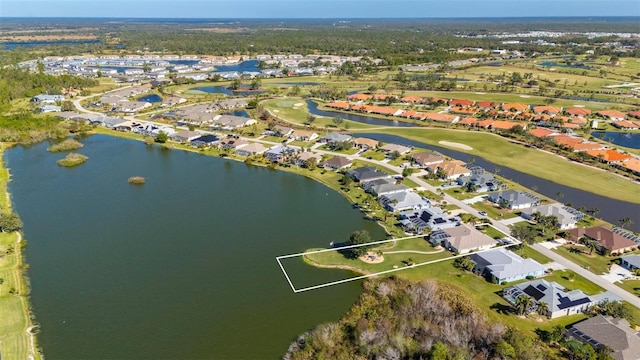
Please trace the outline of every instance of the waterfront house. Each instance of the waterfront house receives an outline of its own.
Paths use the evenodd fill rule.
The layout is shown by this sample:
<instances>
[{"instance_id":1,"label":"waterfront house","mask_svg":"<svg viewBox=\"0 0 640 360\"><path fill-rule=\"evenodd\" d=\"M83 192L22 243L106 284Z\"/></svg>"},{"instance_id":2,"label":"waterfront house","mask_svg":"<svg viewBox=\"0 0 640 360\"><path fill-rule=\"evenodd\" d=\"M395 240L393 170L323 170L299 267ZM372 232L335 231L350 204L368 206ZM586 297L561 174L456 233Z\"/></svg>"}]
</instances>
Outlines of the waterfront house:
<instances>
[{"instance_id":1,"label":"waterfront house","mask_svg":"<svg viewBox=\"0 0 640 360\"><path fill-rule=\"evenodd\" d=\"M190 142L200 137L201 135L199 132L195 131L183 130L171 135L170 139L174 141L183 143Z\"/></svg>"},{"instance_id":2,"label":"waterfront house","mask_svg":"<svg viewBox=\"0 0 640 360\"><path fill-rule=\"evenodd\" d=\"M298 151L297 149L289 147L282 145L275 145L264 152L264 157L272 161L277 162L281 162L285 160L290 156L297 153Z\"/></svg>"},{"instance_id":3,"label":"waterfront house","mask_svg":"<svg viewBox=\"0 0 640 360\"><path fill-rule=\"evenodd\" d=\"M220 141L219 145L221 149L226 150L235 150L248 145L248 142L245 140L238 139L231 137L230 138L224 139Z\"/></svg>"},{"instance_id":4,"label":"waterfront house","mask_svg":"<svg viewBox=\"0 0 640 360\"><path fill-rule=\"evenodd\" d=\"M430 207L430 202L414 192L410 191L401 192L383 195L378 198L378 200L385 209L392 212L411 210L421 210Z\"/></svg>"},{"instance_id":5,"label":"waterfront house","mask_svg":"<svg viewBox=\"0 0 640 360\"><path fill-rule=\"evenodd\" d=\"M581 290L565 291L563 287L554 282L549 282L543 279L538 279L511 286L503 290L503 298L515 307L517 299L521 296L528 296L534 301L530 308L526 309L525 313L529 313L537 310L539 304L543 302L548 305L547 317L552 319L558 317L586 312L596 301L586 294Z\"/></svg>"},{"instance_id":6,"label":"waterfront house","mask_svg":"<svg viewBox=\"0 0 640 360\"><path fill-rule=\"evenodd\" d=\"M498 190L499 186L499 182L492 174L483 172L483 173L476 175L466 176L462 176L457 179L458 185L463 186L468 186L475 192L482 192L493 191Z\"/></svg>"},{"instance_id":7,"label":"waterfront house","mask_svg":"<svg viewBox=\"0 0 640 360\"><path fill-rule=\"evenodd\" d=\"M411 148L410 147L402 146L403 145L393 144L389 143L381 147L380 149L388 153L397 152L401 155L403 155L410 152Z\"/></svg>"},{"instance_id":8,"label":"waterfront house","mask_svg":"<svg viewBox=\"0 0 640 360\"><path fill-rule=\"evenodd\" d=\"M300 166L306 166L307 159L308 160L314 158L316 162L316 164L319 164L322 158L323 157L319 154L309 151L305 152L302 152L295 160L294 166L295 165Z\"/></svg>"},{"instance_id":9,"label":"waterfront house","mask_svg":"<svg viewBox=\"0 0 640 360\"><path fill-rule=\"evenodd\" d=\"M261 154L265 153L268 149L263 145L259 143L253 143L248 145L241 147L243 148L236 149L236 153L241 156L248 156Z\"/></svg>"},{"instance_id":10,"label":"waterfront house","mask_svg":"<svg viewBox=\"0 0 640 360\"><path fill-rule=\"evenodd\" d=\"M291 128L278 125L275 125L273 129L274 134L277 136L283 137L287 137L291 135L293 133L294 129Z\"/></svg>"},{"instance_id":11,"label":"waterfront house","mask_svg":"<svg viewBox=\"0 0 640 360\"><path fill-rule=\"evenodd\" d=\"M617 128L624 130L639 130L640 126L637 122L628 121L624 120L619 120L621 121L613 121L611 124Z\"/></svg>"},{"instance_id":12,"label":"waterfront house","mask_svg":"<svg viewBox=\"0 0 640 360\"><path fill-rule=\"evenodd\" d=\"M192 145L197 147L206 146L211 146L215 144L220 140L217 136L211 134L207 134L199 137L191 141Z\"/></svg>"},{"instance_id":13,"label":"waterfront house","mask_svg":"<svg viewBox=\"0 0 640 360\"><path fill-rule=\"evenodd\" d=\"M507 208L511 210L523 209L538 205L541 203L541 199L529 193L521 191L513 190L507 190L494 192L488 194L488 200L494 203L498 204L502 207Z\"/></svg>"},{"instance_id":14,"label":"waterfront house","mask_svg":"<svg viewBox=\"0 0 640 360\"><path fill-rule=\"evenodd\" d=\"M387 173L382 171L378 171L378 169L374 167L359 167L348 171L347 174L353 179L358 182L363 183L369 182L375 180L386 178L390 178L392 176Z\"/></svg>"},{"instance_id":15,"label":"waterfront house","mask_svg":"<svg viewBox=\"0 0 640 360\"><path fill-rule=\"evenodd\" d=\"M603 226L597 226L595 227L574 229L567 231L567 239L576 242L583 238L588 238L597 241L599 245L599 251L606 249L613 255L635 250L638 246L638 244L632 240Z\"/></svg>"},{"instance_id":16,"label":"waterfront house","mask_svg":"<svg viewBox=\"0 0 640 360\"><path fill-rule=\"evenodd\" d=\"M458 160L452 160L450 161L445 161L438 163L431 164L426 167L430 172L437 174L445 180L452 180L456 179L461 176L471 176L471 171L465 165L467 164L462 161Z\"/></svg>"},{"instance_id":17,"label":"waterfront house","mask_svg":"<svg viewBox=\"0 0 640 360\"><path fill-rule=\"evenodd\" d=\"M604 118L612 121L621 120L625 120L627 116L626 114L620 111L616 110L602 110L597 112L597 115L599 115Z\"/></svg>"},{"instance_id":18,"label":"waterfront house","mask_svg":"<svg viewBox=\"0 0 640 360\"><path fill-rule=\"evenodd\" d=\"M423 152L417 153L411 155L411 161L418 166L423 167L430 165L437 164L444 162L444 156L432 151L427 152Z\"/></svg>"},{"instance_id":19,"label":"waterfront house","mask_svg":"<svg viewBox=\"0 0 640 360\"><path fill-rule=\"evenodd\" d=\"M598 350L605 348L611 350L609 356L616 360L635 360L640 359L640 332L632 329L628 321L623 318L614 318L610 316L596 315L596 316L573 325L566 333L567 336L582 342L587 343Z\"/></svg>"},{"instance_id":20,"label":"waterfront house","mask_svg":"<svg viewBox=\"0 0 640 360\"><path fill-rule=\"evenodd\" d=\"M558 225L559 229L563 230L575 228L578 222L584 218L584 214L577 210L559 203L552 203L552 204L536 206L522 210L521 217L528 220L533 220L538 214L541 216L555 216L558 221Z\"/></svg>"},{"instance_id":21,"label":"waterfront house","mask_svg":"<svg viewBox=\"0 0 640 360\"><path fill-rule=\"evenodd\" d=\"M366 138L353 138L353 142L355 146L363 150L374 149L378 146L379 142L377 140Z\"/></svg>"},{"instance_id":22,"label":"waterfront house","mask_svg":"<svg viewBox=\"0 0 640 360\"><path fill-rule=\"evenodd\" d=\"M470 257L476 264L476 268L481 273L485 274L489 280L498 284L515 281L522 280L528 277L535 277L542 276L545 272L545 267L540 264L536 261L532 259L524 259L513 252L502 248L471 254Z\"/></svg>"},{"instance_id":23,"label":"waterfront house","mask_svg":"<svg viewBox=\"0 0 640 360\"><path fill-rule=\"evenodd\" d=\"M406 186L402 184L398 184L394 183L385 183L369 186L367 191L375 196L381 196L408 191L411 189Z\"/></svg>"},{"instance_id":24,"label":"waterfront house","mask_svg":"<svg viewBox=\"0 0 640 360\"><path fill-rule=\"evenodd\" d=\"M349 135L337 133L329 133L323 137L319 139L319 142L324 143L333 143L340 142L351 141L352 137Z\"/></svg>"},{"instance_id":25,"label":"waterfront house","mask_svg":"<svg viewBox=\"0 0 640 360\"><path fill-rule=\"evenodd\" d=\"M433 231L438 230L460 226L462 220L456 216L449 216L446 211L438 207L429 207L429 208L418 210L411 210L403 211L399 216L400 223L405 230L417 233L422 233L429 228Z\"/></svg>"},{"instance_id":26,"label":"waterfront house","mask_svg":"<svg viewBox=\"0 0 640 360\"><path fill-rule=\"evenodd\" d=\"M227 130L231 130L251 125L258 122L254 119L243 117L223 114L214 116L212 122L213 123L212 128L222 129Z\"/></svg>"},{"instance_id":27,"label":"waterfront house","mask_svg":"<svg viewBox=\"0 0 640 360\"><path fill-rule=\"evenodd\" d=\"M393 178L389 176L390 177L385 177L380 179L372 180L365 182L361 183L361 185L366 192L372 193L372 188L379 185L388 184L396 184L397 181Z\"/></svg>"},{"instance_id":28,"label":"waterfront house","mask_svg":"<svg viewBox=\"0 0 640 360\"><path fill-rule=\"evenodd\" d=\"M352 161L348 159L345 157L339 156L337 156L327 160L323 163L323 167L326 169L337 171L348 168L348 167L352 166Z\"/></svg>"},{"instance_id":29,"label":"waterfront house","mask_svg":"<svg viewBox=\"0 0 640 360\"><path fill-rule=\"evenodd\" d=\"M430 241L434 244L441 244L450 251L451 251L457 254L465 254L474 251L480 251L489 249L497 244L496 240L478 230L474 227L466 224L460 224L459 226L443 228L438 229L430 234Z\"/></svg>"},{"instance_id":30,"label":"waterfront house","mask_svg":"<svg viewBox=\"0 0 640 360\"><path fill-rule=\"evenodd\" d=\"M303 130L294 130L289 134L289 138L290 138L297 141L313 141L319 137L320 136L316 133L311 131Z\"/></svg>"}]
</instances>

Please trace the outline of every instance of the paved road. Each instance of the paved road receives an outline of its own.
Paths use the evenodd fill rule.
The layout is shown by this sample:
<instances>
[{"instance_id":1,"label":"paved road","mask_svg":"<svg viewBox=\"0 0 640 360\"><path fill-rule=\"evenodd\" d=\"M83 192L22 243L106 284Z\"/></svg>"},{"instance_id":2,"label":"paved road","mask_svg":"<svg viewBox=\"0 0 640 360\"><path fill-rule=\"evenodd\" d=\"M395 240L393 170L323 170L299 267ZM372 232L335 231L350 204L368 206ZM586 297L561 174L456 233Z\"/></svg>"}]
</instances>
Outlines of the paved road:
<instances>
[{"instance_id":1,"label":"paved road","mask_svg":"<svg viewBox=\"0 0 640 360\"><path fill-rule=\"evenodd\" d=\"M535 244L531 246L537 251L548 257L567 268L584 277L590 281L613 293L622 299L627 301L640 309L640 298L617 286L590 271L585 269L551 250L546 248L540 244Z\"/></svg>"}]
</instances>

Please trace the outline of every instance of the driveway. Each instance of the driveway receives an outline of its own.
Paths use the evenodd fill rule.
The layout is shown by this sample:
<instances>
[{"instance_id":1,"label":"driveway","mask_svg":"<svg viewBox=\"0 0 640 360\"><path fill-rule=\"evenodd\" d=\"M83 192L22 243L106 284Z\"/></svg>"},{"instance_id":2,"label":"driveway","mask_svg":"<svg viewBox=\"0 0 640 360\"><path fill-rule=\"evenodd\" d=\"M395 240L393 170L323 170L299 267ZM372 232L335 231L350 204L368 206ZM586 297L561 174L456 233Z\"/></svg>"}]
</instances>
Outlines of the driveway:
<instances>
[{"instance_id":1,"label":"driveway","mask_svg":"<svg viewBox=\"0 0 640 360\"><path fill-rule=\"evenodd\" d=\"M634 275L627 269L620 266L616 264L613 264L610 269L609 273L608 274L600 275L602 278L609 282L614 283L625 279Z\"/></svg>"}]
</instances>

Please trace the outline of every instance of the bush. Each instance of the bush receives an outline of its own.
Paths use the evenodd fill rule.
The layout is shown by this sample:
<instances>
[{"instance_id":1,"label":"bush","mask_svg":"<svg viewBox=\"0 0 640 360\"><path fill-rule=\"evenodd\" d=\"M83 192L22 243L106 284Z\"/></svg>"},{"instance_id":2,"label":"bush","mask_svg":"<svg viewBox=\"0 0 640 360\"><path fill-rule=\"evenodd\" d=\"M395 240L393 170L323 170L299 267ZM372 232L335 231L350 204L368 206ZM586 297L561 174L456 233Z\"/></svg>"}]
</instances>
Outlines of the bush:
<instances>
[{"instance_id":1,"label":"bush","mask_svg":"<svg viewBox=\"0 0 640 360\"><path fill-rule=\"evenodd\" d=\"M133 176L128 179L128 183L136 185L140 185L145 184L145 178L140 176Z\"/></svg>"},{"instance_id":2,"label":"bush","mask_svg":"<svg viewBox=\"0 0 640 360\"><path fill-rule=\"evenodd\" d=\"M53 145L48 148L47 151L52 152L61 152L75 150L82 148L84 145L78 141L73 139L68 139Z\"/></svg>"},{"instance_id":3,"label":"bush","mask_svg":"<svg viewBox=\"0 0 640 360\"><path fill-rule=\"evenodd\" d=\"M70 153L63 159L57 161L58 166L71 167L77 166L85 162L88 158L88 157L81 154L75 153Z\"/></svg>"}]
</instances>

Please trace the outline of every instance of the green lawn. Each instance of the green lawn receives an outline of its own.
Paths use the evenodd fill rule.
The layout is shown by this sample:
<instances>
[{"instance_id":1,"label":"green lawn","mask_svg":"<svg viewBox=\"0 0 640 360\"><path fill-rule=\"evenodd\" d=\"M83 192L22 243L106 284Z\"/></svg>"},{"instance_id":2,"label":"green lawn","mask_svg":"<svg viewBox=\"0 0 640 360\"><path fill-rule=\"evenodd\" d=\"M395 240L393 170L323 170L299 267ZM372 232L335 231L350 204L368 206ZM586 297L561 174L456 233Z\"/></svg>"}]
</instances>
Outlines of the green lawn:
<instances>
[{"instance_id":1,"label":"green lawn","mask_svg":"<svg viewBox=\"0 0 640 360\"><path fill-rule=\"evenodd\" d=\"M521 249L517 250L512 250L515 252L519 255L524 258L530 258L536 261L541 264L546 264L552 262L552 259L551 259L544 255L536 251L532 248L529 246L524 245Z\"/></svg>"},{"instance_id":2,"label":"green lawn","mask_svg":"<svg viewBox=\"0 0 640 360\"><path fill-rule=\"evenodd\" d=\"M443 140L465 144L472 147L471 151L456 149L460 151L486 158L500 166L505 166L529 174L550 180L557 183L615 199L640 203L640 197L634 195L640 193L640 184L602 170L576 164L558 156L510 142L506 139L489 133L464 130L438 129L426 129L418 128L410 129L389 128L382 130L378 129L374 131L400 136L433 145L444 146L437 143ZM358 133L366 133L364 130Z\"/></svg>"},{"instance_id":3,"label":"green lawn","mask_svg":"<svg viewBox=\"0 0 640 360\"><path fill-rule=\"evenodd\" d=\"M487 201L483 201L470 204L475 209L481 211L485 211L489 217L499 220L513 218L518 216L513 212L509 210L502 209Z\"/></svg>"},{"instance_id":4,"label":"green lawn","mask_svg":"<svg viewBox=\"0 0 640 360\"><path fill-rule=\"evenodd\" d=\"M627 280L623 281L620 281L615 283L615 284L633 294L639 297L640 297L640 280ZM640 317L639 316L636 320L636 321L640 321Z\"/></svg>"},{"instance_id":5,"label":"green lawn","mask_svg":"<svg viewBox=\"0 0 640 360\"><path fill-rule=\"evenodd\" d=\"M578 274L570 270L557 270L548 275L544 277L547 281L552 281L556 282L564 287L569 290L573 290L580 289L588 295L593 295L604 291L604 289L597 285L589 281L585 278Z\"/></svg>"},{"instance_id":6,"label":"green lawn","mask_svg":"<svg viewBox=\"0 0 640 360\"><path fill-rule=\"evenodd\" d=\"M569 247L574 247L581 248L585 253L574 253L570 252L568 247L562 246L556 248L553 251L559 254L577 264L589 269L592 272L599 275L608 272L609 264L613 259L608 257L602 256L598 254L594 251L592 255L587 254L591 251L587 248L579 245L569 245Z\"/></svg>"},{"instance_id":7,"label":"green lawn","mask_svg":"<svg viewBox=\"0 0 640 360\"><path fill-rule=\"evenodd\" d=\"M453 187L445 189L444 191L445 193L457 199L462 200L473 198L479 195L480 194L471 192L473 193L466 192L464 187Z\"/></svg>"},{"instance_id":8,"label":"green lawn","mask_svg":"<svg viewBox=\"0 0 640 360\"><path fill-rule=\"evenodd\" d=\"M301 98L288 98L286 99L276 99L266 100L261 103L268 112L274 117L286 122L301 126L309 127L318 131L325 131L332 128L336 131L336 126L331 117L316 117L314 121L309 125L305 124L308 120L309 112L305 100ZM373 126L365 124L346 120L343 120L339 128L342 129L365 129Z\"/></svg>"},{"instance_id":9,"label":"green lawn","mask_svg":"<svg viewBox=\"0 0 640 360\"><path fill-rule=\"evenodd\" d=\"M370 158L374 160L378 160L380 161L385 159L387 154L383 151L379 150L369 150L360 155L362 156L360 157L366 158Z\"/></svg>"}]
</instances>

